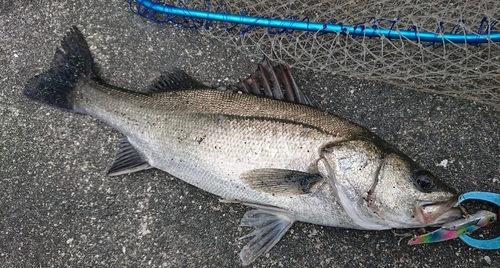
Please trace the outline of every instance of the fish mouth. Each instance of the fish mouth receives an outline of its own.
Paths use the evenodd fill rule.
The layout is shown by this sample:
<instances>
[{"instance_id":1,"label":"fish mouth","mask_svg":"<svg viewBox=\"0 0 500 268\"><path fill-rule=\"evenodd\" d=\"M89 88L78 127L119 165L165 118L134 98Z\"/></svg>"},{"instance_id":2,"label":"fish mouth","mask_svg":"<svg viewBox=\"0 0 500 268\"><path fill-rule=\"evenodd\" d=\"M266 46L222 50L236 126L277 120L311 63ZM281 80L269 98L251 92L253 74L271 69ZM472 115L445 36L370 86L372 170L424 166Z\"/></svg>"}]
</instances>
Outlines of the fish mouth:
<instances>
[{"instance_id":1,"label":"fish mouth","mask_svg":"<svg viewBox=\"0 0 500 268\"><path fill-rule=\"evenodd\" d=\"M419 203L415 208L415 215L418 221L428 226L437 225L441 225L448 222L453 221L462 217L462 212L460 209L453 207L458 200L458 195L457 195L446 201L437 202L429 201L424 201Z\"/></svg>"}]
</instances>

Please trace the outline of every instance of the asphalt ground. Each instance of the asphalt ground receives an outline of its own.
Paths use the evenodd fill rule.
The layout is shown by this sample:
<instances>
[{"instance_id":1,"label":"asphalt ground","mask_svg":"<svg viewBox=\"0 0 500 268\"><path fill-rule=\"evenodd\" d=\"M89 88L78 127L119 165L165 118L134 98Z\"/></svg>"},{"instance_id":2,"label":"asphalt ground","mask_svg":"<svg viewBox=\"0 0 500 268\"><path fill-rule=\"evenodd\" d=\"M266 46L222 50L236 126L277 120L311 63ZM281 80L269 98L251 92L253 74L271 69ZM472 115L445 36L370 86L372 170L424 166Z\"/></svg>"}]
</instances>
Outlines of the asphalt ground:
<instances>
[{"instance_id":1,"label":"asphalt ground","mask_svg":"<svg viewBox=\"0 0 500 268\"><path fill-rule=\"evenodd\" d=\"M217 196L202 191L156 169L117 177L104 177L104 171L113 161L116 144L121 137L116 131L89 116L68 113L31 103L20 92L29 78L47 69L57 46L72 24L78 26L86 37L103 79L114 85L135 90L143 90L166 71L179 67L206 84L217 86L234 83L254 70L259 59L249 58L232 48L201 35L197 32L172 25L159 25L133 14L125 0L101 1L26 1L2 0L0 8L0 262L2 267L235 267L242 265L237 254L246 242L238 239L252 230L238 226L240 219L248 208L240 205L219 203ZM465 192L474 190L500 192L499 157L499 110L469 101L418 92L377 83L297 70L292 70L298 83L318 107L345 117L370 129L393 144L458 191ZM469 267L500 266L500 252L479 250L468 246L457 239L440 243L416 246L409 246L391 231L359 231L296 223L271 251L258 259L251 267ZM499 224L481 232L482 237L500 235ZM474 205L478 209L485 206L479 203Z\"/></svg>"}]
</instances>

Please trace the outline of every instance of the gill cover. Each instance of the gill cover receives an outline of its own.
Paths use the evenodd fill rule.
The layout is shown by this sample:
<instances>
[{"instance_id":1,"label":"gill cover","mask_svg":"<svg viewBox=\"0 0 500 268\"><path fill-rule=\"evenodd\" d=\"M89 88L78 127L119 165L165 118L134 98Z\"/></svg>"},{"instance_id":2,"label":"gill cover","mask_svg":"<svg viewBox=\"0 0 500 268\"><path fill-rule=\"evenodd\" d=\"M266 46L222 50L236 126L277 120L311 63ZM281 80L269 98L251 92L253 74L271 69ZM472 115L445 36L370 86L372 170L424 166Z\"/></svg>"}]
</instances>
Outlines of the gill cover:
<instances>
[{"instance_id":1,"label":"gill cover","mask_svg":"<svg viewBox=\"0 0 500 268\"><path fill-rule=\"evenodd\" d=\"M327 178L346 213L353 219L360 229L378 230L396 228L421 227L436 224L436 220L451 208L451 204L456 200L456 195L446 187L439 187L443 185L429 173L421 170L408 158L388 144L382 144L369 140L362 139L347 141L325 147L323 151L322 159L318 164L320 173ZM426 207L421 204L426 204L433 208L427 216L428 221L422 221L418 210ZM454 211L439 221L454 219L460 215Z\"/></svg>"}]
</instances>

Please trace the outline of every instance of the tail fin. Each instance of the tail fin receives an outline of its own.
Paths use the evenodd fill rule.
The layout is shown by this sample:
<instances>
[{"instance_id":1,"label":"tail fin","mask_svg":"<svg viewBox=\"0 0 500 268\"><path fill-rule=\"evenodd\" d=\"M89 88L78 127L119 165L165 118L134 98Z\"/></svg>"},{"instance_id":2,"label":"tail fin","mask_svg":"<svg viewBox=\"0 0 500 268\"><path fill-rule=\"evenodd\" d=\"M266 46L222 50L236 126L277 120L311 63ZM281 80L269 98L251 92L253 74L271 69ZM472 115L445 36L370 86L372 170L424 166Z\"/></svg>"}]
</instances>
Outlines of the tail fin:
<instances>
[{"instance_id":1,"label":"tail fin","mask_svg":"<svg viewBox=\"0 0 500 268\"><path fill-rule=\"evenodd\" d=\"M57 108L74 112L71 97L71 93L76 87L79 80L83 77L90 77L97 78L91 54L88 45L80 31L74 25L71 30L65 36L61 43L62 50L58 48L55 53L51 66L49 70L31 79L25 87L23 92L26 97L36 102L51 106Z\"/></svg>"}]
</instances>

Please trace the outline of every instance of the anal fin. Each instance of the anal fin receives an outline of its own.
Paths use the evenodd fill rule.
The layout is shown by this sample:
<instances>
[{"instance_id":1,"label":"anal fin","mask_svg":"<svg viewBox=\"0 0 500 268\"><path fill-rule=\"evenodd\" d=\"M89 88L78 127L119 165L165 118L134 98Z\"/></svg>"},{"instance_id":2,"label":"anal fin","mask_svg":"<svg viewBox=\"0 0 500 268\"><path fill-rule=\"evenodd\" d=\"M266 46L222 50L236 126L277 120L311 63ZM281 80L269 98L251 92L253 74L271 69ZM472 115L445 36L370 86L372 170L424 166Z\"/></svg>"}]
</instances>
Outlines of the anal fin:
<instances>
[{"instance_id":1,"label":"anal fin","mask_svg":"<svg viewBox=\"0 0 500 268\"><path fill-rule=\"evenodd\" d=\"M287 211L278 208L249 204L253 206L257 208L246 212L241 221L240 226L249 227L255 227L254 231L240 238L241 240L250 237L254 238L244 246L240 253L240 257L244 266L248 265L261 255L268 252L276 243L278 243L283 236L293 224L294 222L288 215Z\"/></svg>"},{"instance_id":2,"label":"anal fin","mask_svg":"<svg viewBox=\"0 0 500 268\"><path fill-rule=\"evenodd\" d=\"M131 173L151 168L151 166L137 150L132 146L127 138L123 138L118 145L116 156L115 160L113 164L108 170L106 176L114 176Z\"/></svg>"}]
</instances>

